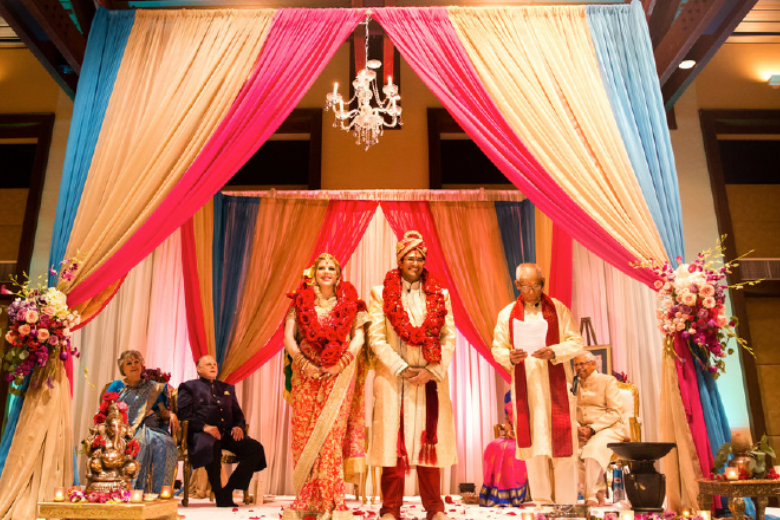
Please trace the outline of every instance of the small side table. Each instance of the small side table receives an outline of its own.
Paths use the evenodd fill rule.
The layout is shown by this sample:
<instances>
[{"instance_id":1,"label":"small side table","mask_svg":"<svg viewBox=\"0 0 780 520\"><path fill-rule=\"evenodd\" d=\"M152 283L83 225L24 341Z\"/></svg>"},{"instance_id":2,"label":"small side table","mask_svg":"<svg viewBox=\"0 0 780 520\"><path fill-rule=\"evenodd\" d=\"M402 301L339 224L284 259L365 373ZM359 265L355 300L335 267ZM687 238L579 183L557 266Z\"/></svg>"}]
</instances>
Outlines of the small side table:
<instances>
[{"instance_id":1,"label":"small side table","mask_svg":"<svg viewBox=\"0 0 780 520\"><path fill-rule=\"evenodd\" d=\"M105 504L82 502L77 503L63 502L38 502L38 517L47 519L54 518L73 520L80 519L135 520L177 520L178 500L157 500L149 502L113 504Z\"/></svg>"},{"instance_id":2,"label":"small side table","mask_svg":"<svg viewBox=\"0 0 780 520\"><path fill-rule=\"evenodd\" d=\"M756 512L757 520L765 520L765 509L768 503L768 496L780 494L780 481L774 480L753 480L731 481L698 480L699 490L698 502L701 510L711 510L713 496L721 496L728 497L728 503L735 520L743 520L745 506L743 497L756 497Z\"/></svg>"}]
</instances>

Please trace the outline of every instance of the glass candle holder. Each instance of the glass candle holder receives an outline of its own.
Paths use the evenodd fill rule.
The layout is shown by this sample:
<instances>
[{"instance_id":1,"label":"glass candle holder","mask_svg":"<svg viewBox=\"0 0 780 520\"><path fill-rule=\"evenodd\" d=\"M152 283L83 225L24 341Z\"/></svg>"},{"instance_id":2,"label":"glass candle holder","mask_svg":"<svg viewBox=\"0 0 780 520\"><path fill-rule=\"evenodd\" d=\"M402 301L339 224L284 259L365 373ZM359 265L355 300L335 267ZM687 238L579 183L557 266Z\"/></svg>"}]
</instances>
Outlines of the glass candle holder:
<instances>
[{"instance_id":1,"label":"glass candle holder","mask_svg":"<svg viewBox=\"0 0 780 520\"><path fill-rule=\"evenodd\" d=\"M526 512L524 512L520 515L522 515L522 520L534 520L534 513Z\"/></svg>"},{"instance_id":2,"label":"glass candle holder","mask_svg":"<svg viewBox=\"0 0 780 520\"><path fill-rule=\"evenodd\" d=\"M735 481L739 479L739 477L738 468L734 467L726 467L724 471L725 476L727 480L731 481Z\"/></svg>"},{"instance_id":3,"label":"glass candle holder","mask_svg":"<svg viewBox=\"0 0 780 520\"><path fill-rule=\"evenodd\" d=\"M692 510L689 508L683 508L681 514L682 517L686 518L690 518L692 515Z\"/></svg>"},{"instance_id":4,"label":"glass candle holder","mask_svg":"<svg viewBox=\"0 0 780 520\"><path fill-rule=\"evenodd\" d=\"M696 514L704 520L711 520L711 512L708 510L698 510Z\"/></svg>"},{"instance_id":5,"label":"glass candle holder","mask_svg":"<svg viewBox=\"0 0 780 520\"><path fill-rule=\"evenodd\" d=\"M620 514L620 520L634 520L634 511L632 510L625 510L627 511L622 511Z\"/></svg>"},{"instance_id":6,"label":"glass candle holder","mask_svg":"<svg viewBox=\"0 0 780 520\"><path fill-rule=\"evenodd\" d=\"M56 487L54 488L53 497L53 501L56 502L64 502L66 499L66 488L64 487Z\"/></svg>"},{"instance_id":7,"label":"glass candle holder","mask_svg":"<svg viewBox=\"0 0 780 520\"><path fill-rule=\"evenodd\" d=\"M131 497L130 501L134 503L138 503L143 501L144 497L144 493L143 490L137 489L133 489L131 492Z\"/></svg>"},{"instance_id":8,"label":"glass candle holder","mask_svg":"<svg viewBox=\"0 0 780 520\"><path fill-rule=\"evenodd\" d=\"M172 492L172 487L170 486L162 486L161 489L159 498L162 499L166 500L171 499L173 495Z\"/></svg>"}]
</instances>

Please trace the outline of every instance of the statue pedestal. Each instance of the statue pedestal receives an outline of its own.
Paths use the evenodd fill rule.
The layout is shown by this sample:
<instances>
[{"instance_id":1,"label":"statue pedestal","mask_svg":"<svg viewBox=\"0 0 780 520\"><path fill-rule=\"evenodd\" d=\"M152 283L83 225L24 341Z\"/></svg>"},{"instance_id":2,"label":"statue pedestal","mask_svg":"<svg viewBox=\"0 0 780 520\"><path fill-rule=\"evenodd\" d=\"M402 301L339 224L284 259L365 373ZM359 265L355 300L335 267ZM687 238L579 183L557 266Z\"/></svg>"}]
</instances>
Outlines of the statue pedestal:
<instances>
[{"instance_id":1,"label":"statue pedestal","mask_svg":"<svg viewBox=\"0 0 780 520\"><path fill-rule=\"evenodd\" d=\"M177 520L178 500L156 500L149 502L113 504L104 504L84 502L75 503L65 502L38 502L38 517L48 519L52 518L71 519L143 520Z\"/></svg>"}]
</instances>

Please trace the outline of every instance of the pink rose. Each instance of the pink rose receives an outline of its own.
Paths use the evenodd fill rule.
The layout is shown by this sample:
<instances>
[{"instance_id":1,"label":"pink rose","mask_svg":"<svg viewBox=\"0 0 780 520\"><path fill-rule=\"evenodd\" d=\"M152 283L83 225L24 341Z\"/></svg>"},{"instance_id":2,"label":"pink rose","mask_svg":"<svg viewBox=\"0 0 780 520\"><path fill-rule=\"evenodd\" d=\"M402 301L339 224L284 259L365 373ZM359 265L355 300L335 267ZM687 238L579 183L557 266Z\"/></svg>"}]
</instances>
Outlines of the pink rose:
<instances>
[{"instance_id":1,"label":"pink rose","mask_svg":"<svg viewBox=\"0 0 780 520\"><path fill-rule=\"evenodd\" d=\"M48 343L51 345L56 346L58 343L59 345L59 339L57 336L51 335L48 339Z\"/></svg>"},{"instance_id":2,"label":"pink rose","mask_svg":"<svg viewBox=\"0 0 780 520\"><path fill-rule=\"evenodd\" d=\"M705 298L704 297L703 304L704 307L709 309L715 307L716 303L715 299L710 296Z\"/></svg>"},{"instance_id":3,"label":"pink rose","mask_svg":"<svg viewBox=\"0 0 780 520\"><path fill-rule=\"evenodd\" d=\"M700 291L703 296L705 297L712 296L715 294L715 290L713 286L708 284L704 284L706 285L703 285Z\"/></svg>"},{"instance_id":4,"label":"pink rose","mask_svg":"<svg viewBox=\"0 0 780 520\"><path fill-rule=\"evenodd\" d=\"M55 312L56 312L54 307L50 306L46 306L41 309L42 313L48 316L54 316Z\"/></svg>"},{"instance_id":5,"label":"pink rose","mask_svg":"<svg viewBox=\"0 0 780 520\"><path fill-rule=\"evenodd\" d=\"M654 287L659 290L663 287L664 283L660 280L656 280L654 283Z\"/></svg>"},{"instance_id":6,"label":"pink rose","mask_svg":"<svg viewBox=\"0 0 780 520\"><path fill-rule=\"evenodd\" d=\"M29 324L33 324L37 322L39 320L40 316L38 312L34 311L31 310L26 313L25 321Z\"/></svg>"},{"instance_id":7,"label":"pink rose","mask_svg":"<svg viewBox=\"0 0 780 520\"><path fill-rule=\"evenodd\" d=\"M728 323L728 318L724 315L722 314L717 317L717 326L720 328L724 328Z\"/></svg>"},{"instance_id":8,"label":"pink rose","mask_svg":"<svg viewBox=\"0 0 780 520\"><path fill-rule=\"evenodd\" d=\"M685 330L685 326L686 326L684 322L683 322L676 324L676 329L677 331L681 331Z\"/></svg>"},{"instance_id":9,"label":"pink rose","mask_svg":"<svg viewBox=\"0 0 780 520\"><path fill-rule=\"evenodd\" d=\"M9 331L5 336L6 341L9 343L13 344L18 336L12 331Z\"/></svg>"},{"instance_id":10,"label":"pink rose","mask_svg":"<svg viewBox=\"0 0 780 520\"><path fill-rule=\"evenodd\" d=\"M684 305L691 306L695 305L697 299L696 295L689 292L688 292L684 294L682 298L682 302Z\"/></svg>"},{"instance_id":11,"label":"pink rose","mask_svg":"<svg viewBox=\"0 0 780 520\"><path fill-rule=\"evenodd\" d=\"M41 342L45 342L50 336L50 334L48 330L44 329L39 329L37 333L37 337Z\"/></svg>"},{"instance_id":12,"label":"pink rose","mask_svg":"<svg viewBox=\"0 0 780 520\"><path fill-rule=\"evenodd\" d=\"M18 333L23 336L25 336L29 334L31 329L29 325L27 324L23 324L18 327Z\"/></svg>"}]
</instances>

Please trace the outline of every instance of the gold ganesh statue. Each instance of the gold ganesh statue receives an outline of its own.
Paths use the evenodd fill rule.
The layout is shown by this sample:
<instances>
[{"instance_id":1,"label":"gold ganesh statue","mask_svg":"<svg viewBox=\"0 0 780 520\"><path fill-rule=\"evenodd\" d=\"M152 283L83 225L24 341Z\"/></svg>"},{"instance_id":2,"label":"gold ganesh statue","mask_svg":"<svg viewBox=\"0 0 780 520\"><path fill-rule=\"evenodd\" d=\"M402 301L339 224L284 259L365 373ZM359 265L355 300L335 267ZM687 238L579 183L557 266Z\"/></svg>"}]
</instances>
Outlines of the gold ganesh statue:
<instances>
[{"instance_id":1,"label":"gold ganesh statue","mask_svg":"<svg viewBox=\"0 0 780 520\"><path fill-rule=\"evenodd\" d=\"M115 491L132 489L132 482L136 477L140 468L139 464L135 459L138 453L138 443L133 438L133 429L126 421L126 414L121 411L117 402L112 400L108 401L101 402L101 410L95 417L95 426L91 427L85 443L87 454L87 470L86 474L88 482L86 492L100 492L107 493Z\"/></svg>"}]
</instances>

